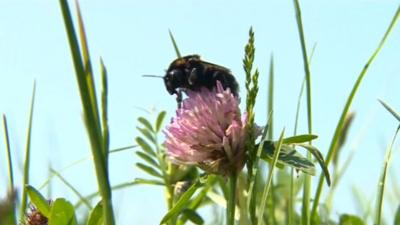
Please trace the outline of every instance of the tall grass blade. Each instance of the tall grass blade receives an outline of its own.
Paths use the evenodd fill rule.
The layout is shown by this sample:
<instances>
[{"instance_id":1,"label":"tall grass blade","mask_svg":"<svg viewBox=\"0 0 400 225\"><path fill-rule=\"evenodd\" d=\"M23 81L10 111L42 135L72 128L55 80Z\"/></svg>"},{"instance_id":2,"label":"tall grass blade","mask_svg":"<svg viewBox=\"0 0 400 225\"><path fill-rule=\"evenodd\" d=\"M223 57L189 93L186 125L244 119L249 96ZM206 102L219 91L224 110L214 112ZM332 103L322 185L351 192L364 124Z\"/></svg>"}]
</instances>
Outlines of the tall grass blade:
<instances>
[{"instance_id":1,"label":"tall grass blade","mask_svg":"<svg viewBox=\"0 0 400 225\"><path fill-rule=\"evenodd\" d=\"M269 76L268 95L268 110L267 114L270 113L271 118L270 123L268 127L269 128L268 133L268 138L269 140L273 140L274 135L273 134L273 130L274 120L273 116L274 108L273 110L274 100L274 58L272 54L271 53L270 64ZM275 207L269 207L269 212L271 225L275 225L276 224L276 220L274 210L275 212ZM274 198L275 186L272 179L271 188L270 186L271 190L270 189L271 194L269 198L269 201L271 205L275 206L274 202Z\"/></svg>"},{"instance_id":2,"label":"tall grass blade","mask_svg":"<svg viewBox=\"0 0 400 225\"><path fill-rule=\"evenodd\" d=\"M256 157L252 166L253 166L252 170L251 170L253 174L250 176L254 178L249 180L249 185L248 192L248 196L250 196L248 199L248 207L250 215L250 219L254 225L255 223L256 225L256 203L257 203L256 199L258 198L259 194L259 193L256 189L256 185L258 181L259 165L259 160L261 157L265 142L266 143L269 124L271 121L271 113L270 111L268 118L268 120L265 127L264 128L260 143L257 149Z\"/></svg>"},{"instance_id":3,"label":"tall grass blade","mask_svg":"<svg viewBox=\"0 0 400 225\"><path fill-rule=\"evenodd\" d=\"M292 225L294 224L295 210L295 202L294 183L294 170L292 167L290 170L290 193L288 203L288 225ZM298 134L297 133L299 117L300 108L301 104L301 100L304 90L306 79L304 78L302 82L297 102L296 113L295 118L294 131L294 135Z\"/></svg>"},{"instance_id":4,"label":"tall grass blade","mask_svg":"<svg viewBox=\"0 0 400 225\"><path fill-rule=\"evenodd\" d=\"M268 107L267 112L271 114L270 117L271 118L270 121L269 127L268 138L269 140L273 140L273 114L274 96L274 58L272 54L271 53L270 64L269 76L268 95Z\"/></svg>"},{"instance_id":5,"label":"tall grass blade","mask_svg":"<svg viewBox=\"0 0 400 225\"><path fill-rule=\"evenodd\" d=\"M109 150L109 146L110 138L108 122L108 86L107 71L102 59L100 59L100 70L102 81L101 105L102 130L103 140L103 146L106 165L108 165L108 159L110 151Z\"/></svg>"},{"instance_id":6,"label":"tall grass blade","mask_svg":"<svg viewBox=\"0 0 400 225\"><path fill-rule=\"evenodd\" d=\"M83 61L83 65L85 72L86 85L90 99L90 102L93 115L94 115L97 127L97 130L100 130L100 122L98 106L96 96L96 89L95 89L93 73L91 62L86 34L84 25L78 1L76 1L76 7L78 23L80 39L80 42L82 51ZM104 155L107 152L103 152Z\"/></svg>"},{"instance_id":7,"label":"tall grass blade","mask_svg":"<svg viewBox=\"0 0 400 225\"><path fill-rule=\"evenodd\" d=\"M182 56L180 52L175 39L170 29L169 31L169 35L171 40L176 54L178 58L181 58Z\"/></svg>"},{"instance_id":8,"label":"tall grass blade","mask_svg":"<svg viewBox=\"0 0 400 225\"><path fill-rule=\"evenodd\" d=\"M376 208L375 217L375 223L376 225L380 225L382 221L382 217L383 199L385 188L387 173L391 158L393 146L395 142L398 133L400 129L400 125L399 125L396 130L395 134L389 147L386 153L385 160L383 167L383 170L378 185L378 192Z\"/></svg>"},{"instance_id":9,"label":"tall grass blade","mask_svg":"<svg viewBox=\"0 0 400 225\"><path fill-rule=\"evenodd\" d=\"M29 118L29 123L27 133L27 138L25 152L24 167L23 180L22 187L22 192L21 196L22 196L20 211L20 221L23 221L27 204L27 192L25 188L25 186L29 184L30 166L31 143L32 127L33 117L34 107L36 88L36 82L34 82L32 95L31 102Z\"/></svg>"},{"instance_id":10,"label":"tall grass blade","mask_svg":"<svg viewBox=\"0 0 400 225\"><path fill-rule=\"evenodd\" d=\"M295 9L296 13L296 18L300 39L302 51L305 74L306 82L307 106L308 130L309 134L312 134L312 110L311 87L311 74L308 59L303 26L300 5L298 0L294 0ZM310 224L310 208L309 203L310 205L311 185L311 176L306 175L304 184L303 195L302 210L302 214L301 224L306 225ZM307 153L307 158L311 161L311 153ZM310 143L311 145L311 140Z\"/></svg>"},{"instance_id":11,"label":"tall grass blade","mask_svg":"<svg viewBox=\"0 0 400 225\"><path fill-rule=\"evenodd\" d=\"M397 112L391 107L386 103L384 101L380 100L378 101L393 115L400 123L400 114Z\"/></svg>"},{"instance_id":12,"label":"tall grass blade","mask_svg":"<svg viewBox=\"0 0 400 225\"><path fill-rule=\"evenodd\" d=\"M9 176L9 188L10 190L14 190L14 177L12 160L11 155L10 144L8 128L6 116L7 115L3 114L3 125L5 138L7 158Z\"/></svg>"},{"instance_id":13,"label":"tall grass blade","mask_svg":"<svg viewBox=\"0 0 400 225\"><path fill-rule=\"evenodd\" d=\"M294 205L295 207L294 196L294 170L295 169L291 168L290 173L290 194L288 202L288 223L289 225L293 225L294 221ZM297 102L296 113L295 117L294 134L295 136L297 133L298 125L301 102L302 96L303 94L306 81L306 77L304 77L301 86ZM311 63L312 58L314 54L316 47L316 43L315 43L312 49L309 60L309 63Z\"/></svg>"},{"instance_id":14,"label":"tall grass blade","mask_svg":"<svg viewBox=\"0 0 400 225\"><path fill-rule=\"evenodd\" d=\"M400 205L399 205L396 211L394 222L394 225L400 225Z\"/></svg>"},{"instance_id":15,"label":"tall grass blade","mask_svg":"<svg viewBox=\"0 0 400 225\"><path fill-rule=\"evenodd\" d=\"M378 46L369 59L359 75L350 93L335 130L335 132L331 142L330 147L327 154L325 162L328 167L330 162L336 153L337 145L339 140L340 134L344 125L346 117L348 113L353 100L356 94L361 83L367 72L369 67L376 57L382 48L395 25L400 15L400 6L399 6L386 31L383 37ZM323 182L324 177L321 174L318 184L314 199L312 210L312 218L316 216L320 198L321 194L322 194Z\"/></svg>"},{"instance_id":16,"label":"tall grass blade","mask_svg":"<svg viewBox=\"0 0 400 225\"><path fill-rule=\"evenodd\" d=\"M190 198L192 197L195 192L202 184L202 182L198 180L181 196L181 197L176 203L167 213L162 219L160 223L160 225L165 223L174 217L176 217L189 203Z\"/></svg>"},{"instance_id":17,"label":"tall grass blade","mask_svg":"<svg viewBox=\"0 0 400 225\"><path fill-rule=\"evenodd\" d=\"M95 101L94 88L88 88L92 84L90 80L88 81L85 67L83 63L77 39L68 4L66 0L59 0L60 5L62 12L69 42L79 88L84 115L84 119L89 137L95 168L98 185L104 206L104 211L105 225L114 225L115 223L113 210L110 184L108 174L108 167L105 158L104 140L102 136L97 108L93 106L98 104L93 102L94 99ZM83 25L81 24L81 33L82 31Z\"/></svg>"},{"instance_id":18,"label":"tall grass blade","mask_svg":"<svg viewBox=\"0 0 400 225\"><path fill-rule=\"evenodd\" d=\"M264 211L266 204L266 200L267 202L268 195L272 181L273 175L274 170L276 166L282 145L283 141L284 134L284 130L283 130L280 136L276 150L274 154L274 157L272 162L270 165L270 167L266 185L263 192L261 200L261 203L259 207L258 221L257 225L262 225L263 223L263 217Z\"/></svg>"},{"instance_id":19,"label":"tall grass blade","mask_svg":"<svg viewBox=\"0 0 400 225\"><path fill-rule=\"evenodd\" d=\"M5 138L6 148L7 157L8 169L9 185L9 189L10 193L12 193L14 189L14 176L12 160L11 153L9 135L8 129L6 116L7 115L3 114L3 125ZM14 225L18 224L17 223L16 216L15 199L11 198L11 199L13 202L11 211L9 216L10 218L10 223ZM1 221L0 223L1 225Z\"/></svg>"}]
</instances>

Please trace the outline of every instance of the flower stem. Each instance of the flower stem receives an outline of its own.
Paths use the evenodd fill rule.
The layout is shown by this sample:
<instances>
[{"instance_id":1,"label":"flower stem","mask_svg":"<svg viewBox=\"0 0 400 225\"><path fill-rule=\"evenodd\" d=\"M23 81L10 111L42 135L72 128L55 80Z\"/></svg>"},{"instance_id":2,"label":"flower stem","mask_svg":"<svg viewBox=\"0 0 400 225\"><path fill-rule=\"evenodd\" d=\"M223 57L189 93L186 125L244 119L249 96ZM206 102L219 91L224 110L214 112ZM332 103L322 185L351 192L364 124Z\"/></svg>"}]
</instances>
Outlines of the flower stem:
<instances>
[{"instance_id":1,"label":"flower stem","mask_svg":"<svg viewBox=\"0 0 400 225\"><path fill-rule=\"evenodd\" d=\"M236 188L237 178L237 174L232 174L229 178L229 196L227 204L227 225L234 225L235 217L235 211L236 193Z\"/></svg>"}]
</instances>

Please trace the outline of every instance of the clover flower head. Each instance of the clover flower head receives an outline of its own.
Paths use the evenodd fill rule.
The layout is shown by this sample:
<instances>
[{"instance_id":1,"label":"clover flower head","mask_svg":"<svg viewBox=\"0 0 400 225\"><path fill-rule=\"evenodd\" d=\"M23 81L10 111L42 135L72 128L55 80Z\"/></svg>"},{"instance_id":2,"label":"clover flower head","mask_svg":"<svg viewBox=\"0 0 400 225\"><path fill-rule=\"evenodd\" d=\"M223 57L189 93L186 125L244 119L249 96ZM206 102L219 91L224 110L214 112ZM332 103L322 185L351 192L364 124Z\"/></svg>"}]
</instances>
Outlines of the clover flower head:
<instances>
[{"instance_id":1,"label":"clover flower head","mask_svg":"<svg viewBox=\"0 0 400 225\"><path fill-rule=\"evenodd\" d=\"M247 115L241 116L239 105L239 99L233 95L228 87L225 91L220 82L217 81L216 87L212 90L204 88L198 91L185 91L188 97L183 100L181 108L177 109L175 116L164 132L166 136L165 144L169 158L176 164L195 165L210 173L229 175L242 169L245 161L245 149L246 129Z\"/></svg>"}]
</instances>

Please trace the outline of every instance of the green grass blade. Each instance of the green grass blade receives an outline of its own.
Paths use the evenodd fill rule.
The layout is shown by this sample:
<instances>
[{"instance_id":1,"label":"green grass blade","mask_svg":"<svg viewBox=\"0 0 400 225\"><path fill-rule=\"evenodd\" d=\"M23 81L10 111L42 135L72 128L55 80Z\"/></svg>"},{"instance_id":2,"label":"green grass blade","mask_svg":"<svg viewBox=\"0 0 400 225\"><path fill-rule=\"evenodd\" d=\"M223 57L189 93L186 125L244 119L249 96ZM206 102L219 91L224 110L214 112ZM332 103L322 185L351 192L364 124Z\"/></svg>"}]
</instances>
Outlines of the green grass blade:
<instances>
[{"instance_id":1,"label":"green grass blade","mask_svg":"<svg viewBox=\"0 0 400 225\"><path fill-rule=\"evenodd\" d=\"M29 122L27 134L27 138L25 152L24 168L23 179L22 187L24 187L29 184L30 163L31 145L32 126L33 118L34 107L36 88L36 82L34 82L33 90L32 94L30 110L29 118ZM27 204L27 193L25 188L22 188L22 192L21 196L22 196L20 211L20 221L23 221Z\"/></svg>"},{"instance_id":2,"label":"green grass blade","mask_svg":"<svg viewBox=\"0 0 400 225\"><path fill-rule=\"evenodd\" d=\"M209 178L206 183L204 188L202 188L198 195L195 197L193 199L189 204L187 207L188 209L195 210L199 207L205 198L210 189L213 188L214 185L217 179L217 177L215 176L209 176ZM188 219L184 214L183 216L181 216L177 223L177 225L184 225Z\"/></svg>"},{"instance_id":3,"label":"green grass blade","mask_svg":"<svg viewBox=\"0 0 400 225\"><path fill-rule=\"evenodd\" d=\"M67 170L77 165L86 161L87 160L91 159L91 157L90 156L86 156L73 162L66 166L58 170L58 174L59 172L61 174L62 172ZM124 151L137 147L137 145L133 145L129 146L118 148L111 150L110 149L110 154L116 153ZM40 185L38 189L40 190L47 186L50 182L51 180L54 176L54 174L50 172L49 175L48 179L47 179Z\"/></svg>"},{"instance_id":4,"label":"green grass blade","mask_svg":"<svg viewBox=\"0 0 400 225\"><path fill-rule=\"evenodd\" d=\"M10 190L14 190L14 184L13 167L11 155L10 145L8 127L7 122L6 115L3 114L3 126L4 130L6 147L7 155L8 168L9 176L9 183L10 187L9 188Z\"/></svg>"},{"instance_id":5,"label":"green grass blade","mask_svg":"<svg viewBox=\"0 0 400 225\"><path fill-rule=\"evenodd\" d=\"M84 119L89 137L95 168L99 191L100 191L103 203L104 209L105 225L115 225L114 214L112 204L112 197L108 173L108 167L104 155L104 140L102 136L98 116L98 112L94 108L93 98L90 93L94 93L94 88L90 89L88 86L87 75L85 68L82 62L82 57L80 53L79 47L68 4L66 0L59 0L60 6L61 8L69 42L79 88L84 114Z\"/></svg>"},{"instance_id":6,"label":"green grass blade","mask_svg":"<svg viewBox=\"0 0 400 225\"><path fill-rule=\"evenodd\" d=\"M181 197L176 203L167 213L162 219L159 225L164 224L171 219L179 214L189 203L189 201L192 196L195 192L202 184L203 183L198 180L181 196Z\"/></svg>"},{"instance_id":7,"label":"green grass blade","mask_svg":"<svg viewBox=\"0 0 400 225\"><path fill-rule=\"evenodd\" d=\"M400 205L399 205L396 211L394 222L394 225L400 225Z\"/></svg>"},{"instance_id":8,"label":"green grass blade","mask_svg":"<svg viewBox=\"0 0 400 225\"><path fill-rule=\"evenodd\" d=\"M250 215L250 218L253 224L257 223L256 222L256 197L257 199L259 193L254 189L256 189L256 185L258 181L259 165L259 161L262 154L264 145L266 141L267 137L268 129L270 121L271 123L271 118L272 112L270 112L268 118L268 120L265 127L264 128L260 143L257 150L256 157L253 163L251 171L253 174L249 175L253 178L249 180L248 196L249 194L250 198L248 198L248 207Z\"/></svg>"},{"instance_id":9,"label":"green grass blade","mask_svg":"<svg viewBox=\"0 0 400 225\"><path fill-rule=\"evenodd\" d=\"M17 191L11 190L7 193L6 197L1 199L0 204L0 224L3 225L17 225L15 210L16 198L16 192Z\"/></svg>"},{"instance_id":10,"label":"green grass blade","mask_svg":"<svg viewBox=\"0 0 400 225\"><path fill-rule=\"evenodd\" d=\"M96 91L94 83L93 72L91 62L86 34L84 25L78 1L76 1L76 7L78 23L80 39L81 46L83 59L83 64L85 72L86 86L88 90L88 94L90 98L90 102L93 115L94 115L97 127L97 130L100 130L100 124L99 111L96 96ZM104 148L103 150L103 154L106 155L107 153Z\"/></svg>"},{"instance_id":11,"label":"green grass blade","mask_svg":"<svg viewBox=\"0 0 400 225\"><path fill-rule=\"evenodd\" d=\"M169 34L171 41L172 41L175 52L178 58L181 58L182 56L180 52L175 39L171 31L172 30L169 30Z\"/></svg>"},{"instance_id":12,"label":"green grass blade","mask_svg":"<svg viewBox=\"0 0 400 225\"><path fill-rule=\"evenodd\" d=\"M309 142L317 138L319 136L310 134L311 135L305 134L307 135L298 135L286 138L283 141L284 144L296 144L300 143Z\"/></svg>"},{"instance_id":13,"label":"green grass blade","mask_svg":"<svg viewBox=\"0 0 400 225\"><path fill-rule=\"evenodd\" d=\"M108 86L107 75L107 71L102 59L100 59L100 70L102 81L102 86L101 103L102 125L103 145L104 153L105 157L106 165L108 165L109 149L110 136L109 132L108 119Z\"/></svg>"},{"instance_id":14,"label":"green grass blade","mask_svg":"<svg viewBox=\"0 0 400 225\"><path fill-rule=\"evenodd\" d=\"M263 223L263 217L264 211L266 204L266 200L267 202L268 195L272 181L273 175L274 170L276 166L282 145L283 141L284 134L284 130L283 130L280 136L277 147L276 151L275 151L273 160L270 166L269 172L266 185L263 192L261 200L261 203L259 207L258 221L258 225L262 225Z\"/></svg>"},{"instance_id":15,"label":"green grass blade","mask_svg":"<svg viewBox=\"0 0 400 225\"><path fill-rule=\"evenodd\" d=\"M290 179L290 194L288 204L288 211L289 209L288 216L288 225L293 225L294 223L295 209L295 205L294 180L294 170L295 169L291 168L290 173L291 174ZM297 133L299 117L301 102L302 97L304 90L306 79L305 81L305 77L302 82L298 98L297 103L295 118L294 131L294 135L298 134Z\"/></svg>"},{"instance_id":16,"label":"green grass blade","mask_svg":"<svg viewBox=\"0 0 400 225\"><path fill-rule=\"evenodd\" d=\"M378 192L376 208L375 216L375 223L373 224L380 225L382 221L382 217L383 199L385 188L387 174L390 163L392 152L393 146L397 137L397 135L400 129L400 124L397 128L391 143L386 153L385 160L381 177L378 184Z\"/></svg>"},{"instance_id":17,"label":"green grass blade","mask_svg":"<svg viewBox=\"0 0 400 225\"><path fill-rule=\"evenodd\" d=\"M84 198L76 188L70 183L59 173L53 169L51 169L51 172L65 184L79 199L81 201L86 205L89 210L91 210L93 208L88 200Z\"/></svg>"},{"instance_id":18,"label":"green grass blade","mask_svg":"<svg viewBox=\"0 0 400 225\"><path fill-rule=\"evenodd\" d=\"M391 107L386 103L384 101L380 100L378 101L393 115L400 123L400 114L397 112Z\"/></svg>"},{"instance_id":19,"label":"green grass blade","mask_svg":"<svg viewBox=\"0 0 400 225\"><path fill-rule=\"evenodd\" d=\"M300 4L298 0L294 0L295 9L296 13L296 18L301 45L305 74L306 85L307 105L308 130L308 134L312 134L312 115L311 82L311 73L308 60L306 44L305 39L303 26L301 12ZM306 175L304 184L303 195L302 210L302 214L301 224L306 225L310 224L310 208L309 203L310 205L311 185L311 176ZM307 153L307 158L311 161L311 153ZM311 140L310 143L311 146Z\"/></svg>"},{"instance_id":20,"label":"green grass blade","mask_svg":"<svg viewBox=\"0 0 400 225\"><path fill-rule=\"evenodd\" d=\"M341 132L351 105L361 83L367 72L369 67L376 57L382 48L400 16L400 6L399 6L386 31L382 39L373 53L365 65L358 77L350 93L343 110L341 116L339 120L327 154L325 162L328 167L330 162L336 153L336 147L338 143ZM316 216L320 198L321 194L322 194L323 182L324 177L321 174L318 184L314 199L311 216L313 217Z\"/></svg>"},{"instance_id":21,"label":"green grass blade","mask_svg":"<svg viewBox=\"0 0 400 225\"><path fill-rule=\"evenodd\" d=\"M273 114L274 96L274 60L273 55L271 55L270 62L269 78L268 93L268 109L267 114L271 113L270 118L271 116L269 127L268 138L269 140L273 140Z\"/></svg>"},{"instance_id":22,"label":"green grass blade","mask_svg":"<svg viewBox=\"0 0 400 225\"><path fill-rule=\"evenodd\" d=\"M309 134L312 134L312 116L311 87L311 73L309 65L309 59L307 54L307 50L305 40L303 25L302 21L301 10L300 5L298 0L294 0L295 9L296 13L296 20L297 22L300 39L303 58L304 67L305 73L306 83L307 105L308 124L308 128Z\"/></svg>"}]
</instances>

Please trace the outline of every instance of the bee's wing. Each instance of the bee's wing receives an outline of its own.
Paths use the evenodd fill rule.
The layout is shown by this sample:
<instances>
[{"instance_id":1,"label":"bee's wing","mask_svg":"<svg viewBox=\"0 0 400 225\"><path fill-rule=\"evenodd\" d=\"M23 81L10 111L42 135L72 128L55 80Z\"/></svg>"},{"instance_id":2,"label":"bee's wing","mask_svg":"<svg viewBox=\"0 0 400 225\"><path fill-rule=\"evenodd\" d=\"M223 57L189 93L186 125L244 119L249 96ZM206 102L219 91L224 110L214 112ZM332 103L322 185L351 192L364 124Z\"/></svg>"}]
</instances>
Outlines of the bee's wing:
<instances>
[{"instance_id":1,"label":"bee's wing","mask_svg":"<svg viewBox=\"0 0 400 225\"><path fill-rule=\"evenodd\" d=\"M230 69L227 68L216 64L204 61L202 61L203 65L208 68L218 70L222 70L228 73L230 73Z\"/></svg>"}]
</instances>

